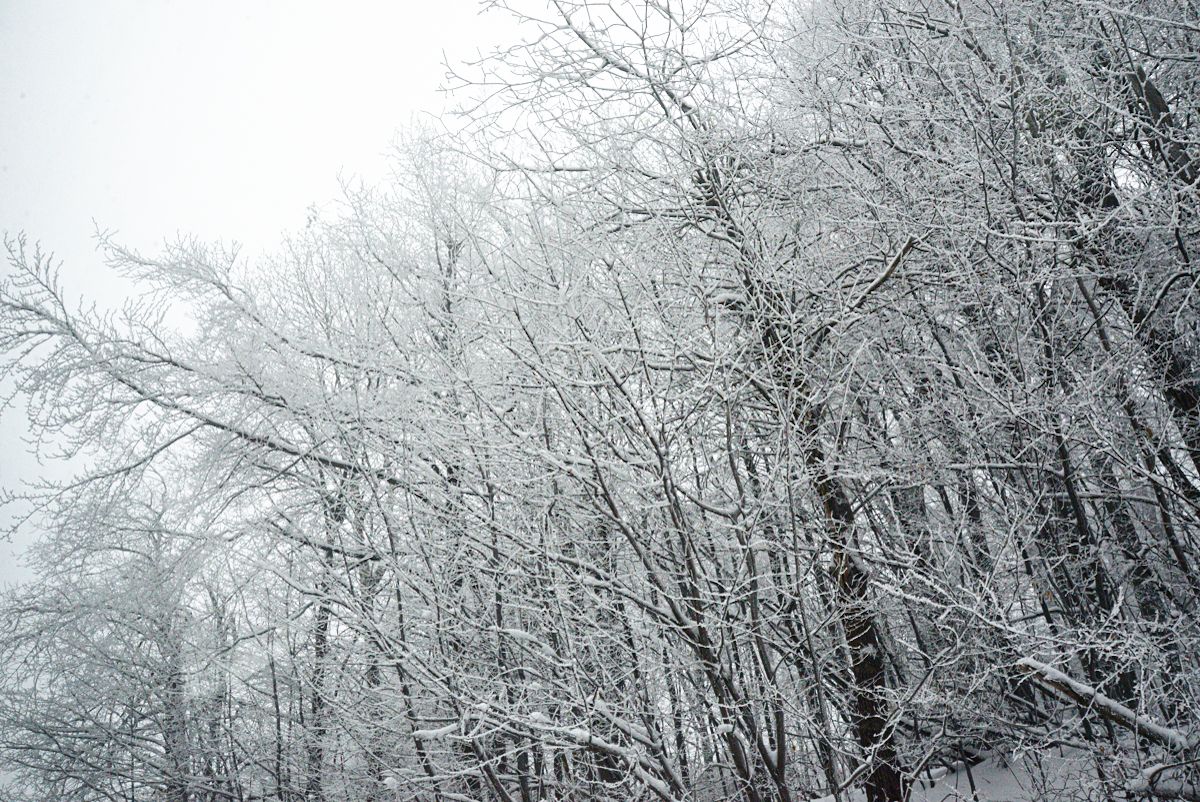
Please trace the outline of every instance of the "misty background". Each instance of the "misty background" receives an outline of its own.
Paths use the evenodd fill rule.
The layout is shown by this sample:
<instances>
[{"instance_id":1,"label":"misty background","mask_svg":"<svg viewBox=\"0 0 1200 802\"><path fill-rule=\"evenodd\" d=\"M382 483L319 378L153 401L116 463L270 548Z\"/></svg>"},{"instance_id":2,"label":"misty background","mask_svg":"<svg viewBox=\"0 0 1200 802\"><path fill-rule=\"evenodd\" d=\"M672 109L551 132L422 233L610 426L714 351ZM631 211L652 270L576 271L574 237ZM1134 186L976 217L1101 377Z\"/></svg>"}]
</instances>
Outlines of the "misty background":
<instances>
[{"instance_id":1,"label":"misty background","mask_svg":"<svg viewBox=\"0 0 1200 802\"><path fill-rule=\"evenodd\" d=\"M469 61L502 40L510 21L500 14L483 14L479 0L444 0L439 3L270 1L249 4L227 0L199 3L123 0L54 2L7 0L0 5L0 230L13 237L20 232L61 261L63 279L72 292L107 307L118 308L130 287L105 268L94 247L96 229L114 232L118 242L150 254L178 234L241 244L249 257L277 242L282 231L303 226L309 209L337 198L341 182L377 181L387 174L389 145L399 128L412 121L432 118L447 109L445 64ZM25 444L27 426L22 408L0 412L0 485L10 489L39 474L65 475L71 466L38 463ZM0 586L23 576L19 559L31 531L0 545Z\"/></svg>"}]
</instances>

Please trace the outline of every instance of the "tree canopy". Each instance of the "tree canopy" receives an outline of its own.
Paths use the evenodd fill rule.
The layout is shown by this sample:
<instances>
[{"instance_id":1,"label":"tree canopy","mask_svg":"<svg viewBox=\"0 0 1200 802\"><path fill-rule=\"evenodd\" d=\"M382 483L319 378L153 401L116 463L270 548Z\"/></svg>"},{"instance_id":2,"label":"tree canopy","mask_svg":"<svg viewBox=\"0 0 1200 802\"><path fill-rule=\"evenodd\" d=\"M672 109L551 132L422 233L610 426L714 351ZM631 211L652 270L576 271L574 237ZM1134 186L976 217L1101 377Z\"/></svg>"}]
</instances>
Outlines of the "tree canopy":
<instances>
[{"instance_id":1,"label":"tree canopy","mask_svg":"<svg viewBox=\"0 0 1200 802\"><path fill-rule=\"evenodd\" d=\"M119 314L71 304L49 255L12 235L0 298L0 351L38 439L89 459L77 477L22 490L41 538L31 555L38 577L4 596L0 646L0 756L10 800L335 801L427 800L904 801L935 768L970 767L989 754L1036 769L1054 749L1081 763L1065 787L1033 788L1031 799L1200 798L1200 572L1200 273L1200 9L1193 0L705 0L636 2L494 3L521 18L528 36L463 79L464 110L446 132L410 131L387 183L354 191L263 260L186 238L151 256L105 239L102 254L143 289ZM170 306L186 309L189 326L172 325Z\"/></svg>"}]
</instances>

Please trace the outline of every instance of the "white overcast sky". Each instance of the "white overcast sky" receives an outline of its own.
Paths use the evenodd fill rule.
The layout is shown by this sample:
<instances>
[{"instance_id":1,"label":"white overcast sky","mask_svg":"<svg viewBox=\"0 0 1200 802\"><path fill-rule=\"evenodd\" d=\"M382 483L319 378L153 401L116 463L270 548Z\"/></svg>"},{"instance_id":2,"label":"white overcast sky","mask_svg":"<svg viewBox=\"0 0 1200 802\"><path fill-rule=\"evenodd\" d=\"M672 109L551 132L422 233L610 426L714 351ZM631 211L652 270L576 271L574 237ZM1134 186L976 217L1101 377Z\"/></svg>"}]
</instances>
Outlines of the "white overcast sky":
<instances>
[{"instance_id":1,"label":"white overcast sky","mask_svg":"<svg viewBox=\"0 0 1200 802\"><path fill-rule=\"evenodd\" d=\"M64 279L80 293L114 304L121 285L106 275L93 250L94 225L117 231L121 242L148 252L178 232L242 242L252 251L271 246L282 229L302 227L308 207L336 197L339 178L376 180L385 173L386 153L395 132L415 117L443 109L444 62L473 58L512 37L512 25L495 12L479 16L480 0L337 0L0 0L0 231L23 232L62 259ZM0 486L11 487L38 466L22 449L23 417L11 411L0 417ZM17 575L12 558L23 544L0 544L0 583Z\"/></svg>"}]
</instances>

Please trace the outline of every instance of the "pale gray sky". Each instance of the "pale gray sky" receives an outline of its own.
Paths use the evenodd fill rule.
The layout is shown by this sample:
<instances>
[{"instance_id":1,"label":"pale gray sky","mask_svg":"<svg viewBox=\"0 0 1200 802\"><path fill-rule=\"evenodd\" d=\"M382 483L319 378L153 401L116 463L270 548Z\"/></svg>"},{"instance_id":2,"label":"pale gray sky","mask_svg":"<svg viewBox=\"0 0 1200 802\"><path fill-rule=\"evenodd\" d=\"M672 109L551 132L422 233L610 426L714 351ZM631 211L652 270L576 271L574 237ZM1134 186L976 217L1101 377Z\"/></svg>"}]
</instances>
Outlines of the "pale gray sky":
<instances>
[{"instance_id":1,"label":"pale gray sky","mask_svg":"<svg viewBox=\"0 0 1200 802\"><path fill-rule=\"evenodd\" d=\"M148 252L178 232L242 242L252 250L270 247L281 230L303 226L307 207L338 195L338 177L376 179L384 174L387 148L396 130L417 115L443 108L444 56L454 63L502 43L512 26L498 14L479 15L480 0L340 0L322 3L315 0L0 0L0 230L13 234L22 230L64 260L63 277L79 291L110 304L119 302L120 284L108 277L93 252L93 224L119 232L120 241ZM11 411L0 418L0 485L10 487L38 467L19 444L25 421ZM13 559L23 544L0 544L0 584L18 575Z\"/></svg>"}]
</instances>

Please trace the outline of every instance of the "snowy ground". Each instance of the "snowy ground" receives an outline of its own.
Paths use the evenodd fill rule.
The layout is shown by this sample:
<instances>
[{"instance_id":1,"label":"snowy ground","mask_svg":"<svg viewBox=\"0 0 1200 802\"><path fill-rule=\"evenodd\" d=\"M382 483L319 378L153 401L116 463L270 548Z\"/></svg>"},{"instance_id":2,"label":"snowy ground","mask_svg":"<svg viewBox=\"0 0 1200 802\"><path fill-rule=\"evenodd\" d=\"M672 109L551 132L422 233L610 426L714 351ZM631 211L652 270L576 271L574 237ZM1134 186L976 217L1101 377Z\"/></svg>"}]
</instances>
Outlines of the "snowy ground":
<instances>
[{"instance_id":1,"label":"snowy ground","mask_svg":"<svg viewBox=\"0 0 1200 802\"><path fill-rule=\"evenodd\" d=\"M967 770L950 773L931 783L925 781L914 786L911 802L949 802L953 800L978 800L982 802L1011 802L1053 799L1058 798L1056 792L1068 792L1079 787L1082 773L1086 773L1089 767L1081 757L1055 754L1042 761L1041 772L1019 764L1013 765L991 758Z\"/></svg>"},{"instance_id":2,"label":"snowy ground","mask_svg":"<svg viewBox=\"0 0 1200 802\"><path fill-rule=\"evenodd\" d=\"M913 785L910 802L1045 802L1049 800L1079 800L1103 798L1097 791L1099 783L1094 764L1086 754L1072 750L1053 749L1040 756L1026 755L1023 760L1010 762L996 757L991 757L970 768L947 773L936 769ZM863 802L865 795L860 791L847 797L852 802ZM1114 777L1116 787L1123 784L1123 778ZM815 802L834 802L832 796Z\"/></svg>"}]
</instances>

